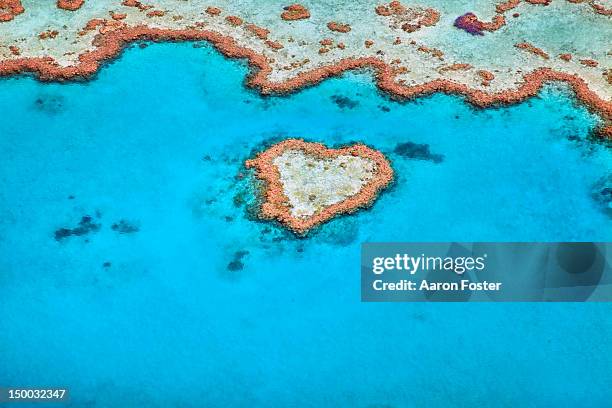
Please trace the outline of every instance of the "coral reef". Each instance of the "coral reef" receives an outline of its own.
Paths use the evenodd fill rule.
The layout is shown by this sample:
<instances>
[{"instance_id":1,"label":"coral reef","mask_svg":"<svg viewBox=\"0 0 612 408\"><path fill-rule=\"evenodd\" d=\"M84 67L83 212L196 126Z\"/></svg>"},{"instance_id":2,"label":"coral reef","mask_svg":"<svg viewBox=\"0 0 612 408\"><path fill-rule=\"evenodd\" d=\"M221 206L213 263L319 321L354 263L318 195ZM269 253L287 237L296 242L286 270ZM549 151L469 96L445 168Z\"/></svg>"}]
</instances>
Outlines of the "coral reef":
<instances>
[{"instance_id":1,"label":"coral reef","mask_svg":"<svg viewBox=\"0 0 612 408\"><path fill-rule=\"evenodd\" d=\"M481 84L484 86L489 86L491 81L495 78L495 76L492 72L485 70L478 70L477 73L482 80Z\"/></svg>"},{"instance_id":2,"label":"coral reef","mask_svg":"<svg viewBox=\"0 0 612 408\"><path fill-rule=\"evenodd\" d=\"M334 22L332 21L327 24L328 29L332 31L343 33L347 33L351 31L351 28L349 24L345 24Z\"/></svg>"},{"instance_id":3,"label":"coral reef","mask_svg":"<svg viewBox=\"0 0 612 408\"><path fill-rule=\"evenodd\" d=\"M583 65L589 67L596 67L600 64L598 62L592 59L580 59L579 62Z\"/></svg>"},{"instance_id":4,"label":"coral reef","mask_svg":"<svg viewBox=\"0 0 612 408\"><path fill-rule=\"evenodd\" d=\"M516 7L520 4L520 0L507 0L507 1L500 3L496 5L496 11L499 13L504 13Z\"/></svg>"},{"instance_id":5,"label":"coral reef","mask_svg":"<svg viewBox=\"0 0 612 408\"><path fill-rule=\"evenodd\" d=\"M248 24L246 25L245 26L245 30L246 29L254 34L261 39L266 40L268 39L268 36L270 32L270 30L260 27L254 24Z\"/></svg>"},{"instance_id":6,"label":"coral reef","mask_svg":"<svg viewBox=\"0 0 612 408\"><path fill-rule=\"evenodd\" d=\"M210 6L204 11L208 14L212 16L216 16L220 14L221 14L221 9L217 7L214 7Z\"/></svg>"},{"instance_id":7,"label":"coral reef","mask_svg":"<svg viewBox=\"0 0 612 408\"><path fill-rule=\"evenodd\" d=\"M370 205L378 195L393 179L393 170L383 154L364 145L358 144L337 149L330 149L319 143L311 143L298 139L287 139L258 154L256 158L245 161L246 168L254 168L256 177L264 182L264 187L260 215L264 219L275 219L297 234L302 234L340 214L351 213L362 207Z\"/></svg>"},{"instance_id":8,"label":"coral reef","mask_svg":"<svg viewBox=\"0 0 612 408\"><path fill-rule=\"evenodd\" d=\"M474 67L470 64L462 63L457 63L445 66L444 66L439 69L438 72L443 73L453 71L464 71L472 68Z\"/></svg>"},{"instance_id":9,"label":"coral reef","mask_svg":"<svg viewBox=\"0 0 612 408\"><path fill-rule=\"evenodd\" d=\"M242 25L243 21L242 19L236 16L227 16L225 19L229 24L233 26L237 26Z\"/></svg>"},{"instance_id":10,"label":"coral reef","mask_svg":"<svg viewBox=\"0 0 612 408\"><path fill-rule=\"evenodd\" d=\"M0 0L0 22L5 22L13 20L15 16L24 12L24 9L22 5L20 0Z\"/></svg>"},{"instance_id":11,"label":"coral reef","mask_svg":"<svg viewBox=\"0 0 612 408\"><path fill-rule=\"evenodd\" d=\"M84 215L81 219L76 227L72 228L61 228L55 231L54 236L56 241L61 241L71 236L82 236L99 231L101 226L99 223L95 223L92 217L88 215Z\"/></svg>"},{"instance_id":12,"label":"coral reef","mask_svg":"<svg viewBox=\"0 0 612 408\"><path fill-rule=\"evenodd\" d=\"M428 27L433 26L440 20L440 13L436 10L432 8L427 8L415 6L408 7L403 5L398 1L392 1L387 5L380 5L375 8L375 11L378 15L388 17L390 18L390 27L395 29L400 28L404 31L409 33L417 31L423 26Z\"/></svg>"},{"instance_id":13,"label":"coral reef","mask_svg":"<svg viewBox=\"0 0 612 408\"><path fill-rule=\"evenodd\" d=\"M515 44L515 47L521 49L525 50L533 54L543 58L545 59L549 59L549 55L540 48L536 47L535 46L531 44L526 42L521 42L523 43L519 43Z\"/></svg>"},{"instance_id":14,"label":"coral reef","mask_svg":"<svg viewBox=\"0 0 612 408\"><path fill-rule=\"evenodd\" d=\"M502 103L514 103L533 95L545 81L566 81L575 89L580 100L602 116L605 125L610 123L611 92L609 77L610 56L602 41L601 30L592 29L594 41L575 38L581 48L572 49L573 59L564 45L542 36L516 37L516 27L538 9L536 18L575 10L589 27L602 27L607 18L591 11L593 0L587 0L580 6L567 2L555 2L553 7L532 6L526 1L521 6L521 19L498 30L506 20L503 14L522 2L491 3L489 7L496 12L489 22L479 20L476 15L486 15L486 2L461 21L475 32L486 32L488 40L477 40L479 45L458 41L451 14L445 16L445 24L439 24L440 14L431 7L401 3L397 1L377 5L374 1L364 9L363 21L339 12L322 16L317 11L307 23L292 25L280 18L265 19L234 6L227 0L218 0L213 7L203 2L172 2L168 0L149 0L145 3L133 0L118 2L100 0L72 13L58 13L66 19L60 22L42 17L36 33L28 32L32 15L44 16L45 7L55 8L57 2L32 4L33 12L0 24L0 75L12 75L24 72L34 73L39 79L60 81L89 78L107 61L117 56L124 47L133 42L145 45L144 41L207 41L228 57L247 59L252 71L246 83L265 93L287 93L349 70L366 68L372 71L380 88L398 98L411 98L434 92L459 93L478 106ZM8 5L21 5L17 1L0 0L0 13L6 13ZM521 41L513 47L490 48L501 41L512 44ZM264 12L266 5L246 0L245 7L257 6ZM298 11L292 5L283 11Z\"/></svg>"},{"instance_id":15,"label":"coral reef","mask_svg":"<svg viewBox=\"0 0 612 408\"><path fill-rule=\"evenodd\" d=\"M491 22L481 22L474 13L469 12L456 18L454 22L454 26L467 32L474 35L484 35L483 31L496 31L507 23L503 15L498 15L494 16Z\"/></svg>"},{"instance_id":16,"label":"coral reef","mask_svg":"<svg viewBox=\"0 0 612 408\"><path fill-rule=\"evenodd\" d=\"M292 5L284 7L284 11L281 13L281 17L283 20L290 21L306 19L310 18L310 13L307 8L299 4L292 4Z\"/></svg>"},{"instance_id":17,"label":"coral reef","mask_svg":"<svg viewBox=\"0 0 612 408\"><path fill-rule=\"evenodd\" d=\"M84 0L57 0L57 7L64 10L73 11L77 10L84 4Z\"/></svg>"},{"instance_id":18,"label":"coral reef","mask_svg":"<svg viewBox=\"0 0 612 408\"><path fill-rule=\"evenodd\" d=\"M441 163L444 159L443 155L431 153L429 144L420 144L412 142L405 142L403 143L398 143L394 149L394 153L402 157L412 159L419 160L430 161L437 164Z\"/></svg>"}]
</instances>

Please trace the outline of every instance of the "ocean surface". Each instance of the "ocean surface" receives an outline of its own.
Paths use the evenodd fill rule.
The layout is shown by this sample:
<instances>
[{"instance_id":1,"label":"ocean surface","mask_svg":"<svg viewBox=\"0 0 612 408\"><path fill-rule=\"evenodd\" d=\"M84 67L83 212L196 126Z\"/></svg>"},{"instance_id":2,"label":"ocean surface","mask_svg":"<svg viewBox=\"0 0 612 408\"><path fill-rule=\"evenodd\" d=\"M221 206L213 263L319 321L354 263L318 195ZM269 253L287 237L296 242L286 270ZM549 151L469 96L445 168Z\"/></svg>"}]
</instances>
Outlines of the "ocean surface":
<instances>
[{"instance_id":1,"label":"ocean surface","mask_svg":"<svg viewBox=\"0 0 612 408\"><path fill-rule=\"evenodd\" d=\"M612 150L588 138L599 120L578 104L564 85L548 85L539 96L514 106L478 111L456 96L436 95L401 104L378 92L368 72L349 73L286 97L265 98L243 86L248 69L244 62L227 60L206 44L154 44L144 48L133 46L89 83L45 84L28 77L0 80L0 386L69 386L71 407L327 407L388 408L411 407L600 407L609 406L612 377L612 305L592 303L369 304L360 302L360 243L382 241L612 241L612 209L605 189L612 181ZM273 141L297 136L333 146L360 141L384 152L391 161L398 179L368 210L334 220L302 240L274 225L253 218L253 188L242 162Z\"/></svg>"}]
</instances>

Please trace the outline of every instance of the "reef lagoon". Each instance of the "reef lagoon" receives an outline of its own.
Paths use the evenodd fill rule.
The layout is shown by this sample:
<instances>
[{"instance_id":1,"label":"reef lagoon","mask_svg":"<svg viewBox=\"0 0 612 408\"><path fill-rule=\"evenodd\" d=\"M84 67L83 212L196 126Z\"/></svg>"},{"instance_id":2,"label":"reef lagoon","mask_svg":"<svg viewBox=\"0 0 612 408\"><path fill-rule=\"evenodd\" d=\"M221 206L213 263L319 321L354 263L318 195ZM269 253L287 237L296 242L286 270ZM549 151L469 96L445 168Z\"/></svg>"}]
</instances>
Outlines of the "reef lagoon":
<instances>
[{"instance_id":1,"label":"reef lagoon","mask_svg":"<svg viewBox=\"0 0 612 408\"><path fill-rule=\"evenodd\" d=\"M243 85L249 69L244 62L227 60L206 43L133 45L89 82L58 84L22 77L0 80L0 313L0 384L9 386L64 386L70 388L70 407L194 407L211 406L338 407L474 407L493 400L496 406L606 406L612 377L612 305L603 303L474 304L410 303L372 304L360 302L360 243L387 241L612 241L612 219L609 194L612 154L610 148L588 138L599 121L562 85L550 84L536 97L510 107L475 109L459 97L439 94L399 103L378 92L368 71L348 73L286 97L263 97ZM360 141L386 154L395 170L396 182L367 210L336 218L301 240L274 223L257 221L252 215L253 189L243 161L273 142L290 136L334 146Z\"/></svg>"}]
</instances>

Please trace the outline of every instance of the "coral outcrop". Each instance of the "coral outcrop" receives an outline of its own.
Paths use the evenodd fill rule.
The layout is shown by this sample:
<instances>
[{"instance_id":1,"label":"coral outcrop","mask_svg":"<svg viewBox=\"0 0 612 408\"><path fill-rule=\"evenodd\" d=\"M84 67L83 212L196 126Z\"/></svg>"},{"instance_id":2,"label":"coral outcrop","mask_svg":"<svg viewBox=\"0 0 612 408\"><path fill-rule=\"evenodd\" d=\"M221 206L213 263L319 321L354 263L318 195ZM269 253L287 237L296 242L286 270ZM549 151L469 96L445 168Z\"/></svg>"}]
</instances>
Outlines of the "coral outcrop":
<instances>
[{"instance_id":1,"label":"coral outcrop","mask_svg":"<svg viewBox=\"0 0 612 408\"><path fill-rule=\"evenodd\" d=\"M292 4L292 5L284 7L284 11L281 13L281 17L283 20L290 21L306 19L310 18L310 13L308 9L302 5L298 4Z\"/></svg>"},{"instance_id":2,"label":"coral outcrop","mask_svg":"<svg viewBox=\"0 0 612 408\"><path fill-rule=\"evenodd\" d=\"M84 0L58 0L57 3L57 7L61 9L72 11L78 10L84 4Z\"/></svg>"},{"instance_id":3,"label":"coral outcrop","mask_svg":"<svg viewBox=\"0 0 612 408\"><path fill-rule=\"evenodd\" d=\"M474 13L469 12L456 18L454 22L454 26L467 32L474 35L484 35L484 31L495 31L502 27L506 22L504 16L499 14L493 17L492 22L486 22L480 21Z\"/></svg>"},{"instance_id":4,"label":"coral outcrop","mask_svg":"<svg viewBox=\"0 0 612 408\"><path fill-rule=\"evenodd\" d=\"M357 144L337 149L330 149L319 143L310 143L300 139L288 139L270 147L245 163L246 167L255 169L255 176L263 182L262 201L259 215L264 219L275 219L297 234L302 234L340 214L351 213L372 203L378 195L393 179L393 171L388 161L383 154L362 144Z\"/></svg>"},{"instance_id":5,"label":"coral outcrop","mask_svg":"<svg viewBox=\"0 0 612 408\"><path fill-rule=\"evenodd\" d=\"M392 1L387 5L379 5L375 8L375 12L381 16L388 17L390 21L390 27L397 29L400 28L406 32L414 32L424 27L434 26L440 20L440 13L436 10L432 8L428 8L417 6L404 6L400 1Z\"/></svg>"},{"instance_id":6,"label":"coral outcrop","mask_svg":"<svg viewBox=\"0 0 612 408\"><path fill-rule=\"evenodd\" d=\"M15 16L24 12L24 9L22 5L20 0L0 0L0 22L5 22L13 20Z\"/></svg>"}]
</instances>

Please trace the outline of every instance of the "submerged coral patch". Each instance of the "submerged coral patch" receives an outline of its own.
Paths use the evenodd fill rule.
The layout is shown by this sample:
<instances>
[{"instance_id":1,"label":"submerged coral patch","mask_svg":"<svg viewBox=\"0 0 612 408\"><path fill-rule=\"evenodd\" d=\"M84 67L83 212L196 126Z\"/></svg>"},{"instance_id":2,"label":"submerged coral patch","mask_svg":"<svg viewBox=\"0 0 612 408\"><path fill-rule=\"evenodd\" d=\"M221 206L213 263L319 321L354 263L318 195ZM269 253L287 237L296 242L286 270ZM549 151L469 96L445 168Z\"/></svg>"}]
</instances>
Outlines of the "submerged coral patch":
<instances>
[{"instance_id":1,"label":"submerged coral patch","mask_svg":"<svg viewBox=\"0 0 612 408\"><path fill-rule=\"evenodd\" d=\"M88 215L84 215L81 219L76 227L72 228L60 228L55 231L54 236L56 241L60 241L65 239L71 236L83 236L100 230L101 225L94 222L92 217Z\"/></svg>"},{"instance_id":2,"label":"submerged coral patch","mask_svg":"<svg viewBox=\"0 0 612 408\"><path fill-rule=\"evenodd\" d=\"M600 180L593 188L592 192L592 196L595 201L601 209L611 217L612 217L612 176L608 176Z\"/></svg>"},{"instance_id":3,"label":"submerged coral patch","mask_svg":"<svg viewBox=\"0 0 612 408\"><path fill-rule=\"evenodd\" d=\"M244 268L244 264L242 261L245 256L249 254L249 251L244 250L240 250L235 252L233 258L228 264L226 268L229 272L236 272L241 270Z\"/></svg>"},{"instance_id":4,"label":"submerged coral patch","mask_svg":"<svg viewBox=\"0 0 612 408\"><path fill-rule=\"evenodd\" d=\"M34 101L34 108L39 111L48 114L54 115L60 113L64 108L64 97L60 95L44 94L38 96Z\"/></svg>"},{"instance_id":5,"label":"submerged coral patch","mask_svg":"<svg viewBox=\"0 0 612 408\"><path fill-rule=\"evenodd\" d=\"M430 152L430 148L428 144L420 144L412 142L398 143L394 149L394 153L406 158L420 160L424 160L431 161L435 163L440 163L444 160L444 156L440 154L434 154Z\"/></svg>"},{"instance_id":6,"label":"submerged coral patch","mask_svg":"<svg viewBox=\"0 0 612 408\"><path fill-rule=\"evenodd\" d=\"M112 224L111 228L112 230L121 234L127 234L134 233L139 231L139 226L134 223L130 222L126 220L123 219L113 224Z\"/></svg>"},{"instance_id":7,"label":"submerged coral patch","mask_svg":"<svg viewBox=\"0 0 612 408\"><path fill-rule=\"evenodd\" d=\"M344 109L352 109L358 106L359 102L348 97L340 95L332 95L330 98L339 108Z\"/></svg>"}]
</instances>

